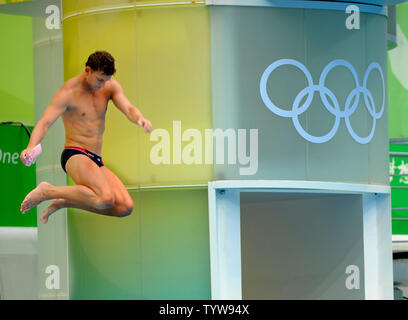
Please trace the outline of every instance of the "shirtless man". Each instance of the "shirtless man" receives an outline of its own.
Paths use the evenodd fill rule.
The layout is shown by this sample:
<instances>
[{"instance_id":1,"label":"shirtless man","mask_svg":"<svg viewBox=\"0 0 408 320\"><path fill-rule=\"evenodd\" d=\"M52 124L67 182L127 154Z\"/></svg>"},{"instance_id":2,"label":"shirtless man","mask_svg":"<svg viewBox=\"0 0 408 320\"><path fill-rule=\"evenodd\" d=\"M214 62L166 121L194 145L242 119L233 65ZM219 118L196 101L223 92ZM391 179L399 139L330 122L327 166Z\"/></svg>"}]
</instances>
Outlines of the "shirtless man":
<instances>
[{"instance_id":1,"label":"shirtless man","mask_svg":"<svg viewBox=\"0 0 408 320\"><path fill-rule=\"evenodd\" d=\"M24 162L36 146L41 142L50 126L61 116L64 124L66 140L64 150L61 156L61 164L64 171L72 178L76 185L72 186L54 186L46 182L42 182L32 191L28 194L22 203L20 210L23 214L43 201L53 199L51 203L39 219L46 224L49 216L60 208L77 208L105 215L120 217L129 215L133 209L133 201L125 187L118 177L104 165L101 157L103 134L105 127L105 117L108 101L111 99L116 107L132 122L143 127L147 134L152 131L151 121L143 117L141 112L131 104L124 94L120 84L110 77L115 73L114 59L110 54L104 51L97 51L89 56L85 69L81 74L67 81L63 85L56 93L43 115L34 128L27 148L21 152L20 158Z\"/></svg>"}]
</instances>

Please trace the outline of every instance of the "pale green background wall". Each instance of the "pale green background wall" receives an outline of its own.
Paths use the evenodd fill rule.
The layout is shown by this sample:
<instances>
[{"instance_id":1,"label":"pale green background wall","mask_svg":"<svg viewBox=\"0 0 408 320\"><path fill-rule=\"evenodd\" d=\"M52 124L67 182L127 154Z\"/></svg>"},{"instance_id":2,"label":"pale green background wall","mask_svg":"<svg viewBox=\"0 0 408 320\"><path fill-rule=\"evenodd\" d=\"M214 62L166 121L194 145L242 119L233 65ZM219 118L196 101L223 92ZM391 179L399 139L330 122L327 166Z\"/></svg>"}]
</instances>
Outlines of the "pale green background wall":
<instances>
[{"instance_id":1,"label":"pale green background wall","mask_svg":"<svg viewBox=\"0 0 408 320\"><path fill-rule=\"evenodd\" d=\"M30 17L9 15L0 13L0 50L1 54L0 65L1 74L0 81L0 121L20 121L28 124L33 125L35 121L34 108L34 92L32 34L32 18Z\"/></svg>"},{"instance_id":2,"label":"pale green background wall","mask_svg":"<svg viewBox=\"0 0 408 320\"><path fill-rule=\"evenodd\" d=\"M6 172L0 173L0 187L2 195L2 203L7 202L1 209L0 215L11 218L4 223L0 223L1 227L13 226L20 227L13 232L12 238L17 238L19 234L32 234L32 239L16 240L6 239L6 254L1 251L1 264L0 291L1 298L18 299L38 299L37 273L36 229L37 223L35 209L23 216L19 210L21 202L29 191L35 187L36 178L35 174L36 166L28 168L23 165L18 158L19 164ZM1 13L9 5L0 5L0 122L7 121L22 122L30 126L35 124L34 97L32 21L31 17ZM19 153L25 147L28 141L27 133L22 128L1 126L4 134L0 139L0 149ZM15 180L9 184L10 178ZM29 251L23 247L31 247Z\"/></svg>"},{"instance_id":3,"label":"pale green background wall","mask_svg":"<svg viewBox=\"0 0 408 320\"><path fill-rule=\"evenodd\" d=\"M49 219L48 223L44 225L39 219L38 224L38 247L39 261L38 284L40 299L69 299L68 284L68 271L67 224L66 209L61 209ZM36 121L40 119L55 93L64 83L63 66L62 33L62 29L50 29L46 28L44 17L34 17L33 22L33 47L34 61ZM66 176L60 165L60 156L64 146L65 138L65 133L61 117L50 128L42 142L43 151L37 162L37 181L45 181L57 186L66 185ZM60 290L46 288L46 280L49 275L45 271L49 265L55 265L59 267L60 275ZM37 207L38 218L52 201L45 201ZM44 13L46 4L39 2L36 7L38 11ZM52 2L47 0L47 6L51 3L60 7L60 1L56 0Z\"/></svg>"},{"instance_id":4,"label":"pale green background wall","mask_svg":"<svg viewBox=\"0 0 408 320\"><path fill-rule=\"evenodd\" d=\"M7 6L0 6L0 50L1 54L0 65L0 122L13 121L22 122L28 126L32 126L35 122L34 99L34 87L32 23L31 17L2 13L2 9ZM20 153L28 141L28 136L25 130L18 128L4 128L2 138L5 141L0 141L0 148L4 152L7 150ZM29 171L25 187L20 187L17 184L13 186L7 185L3 180L3 197L7 198L8 192L15 190L15 194L21 202L24 198L23 193L27 193L35 184L35 168L26 168L19 160L18 168L18 174L26 175ZM0 223L3 226L36 226L36 215L23 217L19 213L19 204L14 201L9 204L5 210L8 210L8 217L7 222ZM14 133L20 136L20 142L16 135L12 139L8 139L4 132Z\"/></svg>"},{"instance_id":5,"label":"pale green background wall","mask_svg":"<svg viewBox=\"0 0 408 320\"><path fill-rule=\"evenodd\" d=\"M210 280L207 190L202 189L182 190L155 190L131 191L131 195L135 202L135 208L131 216L121 219L97 215L70 209L69 219L70 299L210 299Z\"/></svg>"},{"instance_id":6,"label":"pale green background wall","mask_svg":"<svg viewBox=\"0 0 408 320\"><path fill-rule=\"evenodd\" d=\"M63 83L62 34L62 29L48 29L45 24L46 12L46 7L51 4L60 6L60 0L36 0L26 4L0 5L0 12L7 12L8 14L0 14L0 41L1 55L0 68L2 75L0 82L0 121L19 121L34 125L41 117L56 91ZM66 210L62 210L46 225L38 222L38 240L36 249L38 253L38 277L32 280L37 282L38 294L39 299L55 299L68 297L66 226ZM66 177L59 164L60 156L64 142L64 129L59 118L50 129L42 142L43 152L36 162L37 182L46 181L55 185L66 185ZM50 290L45 287L46 269L48 265L57 265L60 270L60 290ZM50 202L46 201L37 208L30 211L26 216L35 216L32 212L37 211L39 216ZM28 192L35 187L35 183L26 188Z\"/></svg>"},{"instance_id":7,"label":"pale green background wall","mask_svg":"<svg viewBox=\"0 0 408 320\"><path fill-rule=\"evenodd\" d=\"M408 61L408 3L406 3L397 5L396 15L397 17L397 47L389 51L388 58L388 63L389 73L388 77L389 87L389 130L390 138L397 138L408 137Z\"/></svg>"}]
</instances>

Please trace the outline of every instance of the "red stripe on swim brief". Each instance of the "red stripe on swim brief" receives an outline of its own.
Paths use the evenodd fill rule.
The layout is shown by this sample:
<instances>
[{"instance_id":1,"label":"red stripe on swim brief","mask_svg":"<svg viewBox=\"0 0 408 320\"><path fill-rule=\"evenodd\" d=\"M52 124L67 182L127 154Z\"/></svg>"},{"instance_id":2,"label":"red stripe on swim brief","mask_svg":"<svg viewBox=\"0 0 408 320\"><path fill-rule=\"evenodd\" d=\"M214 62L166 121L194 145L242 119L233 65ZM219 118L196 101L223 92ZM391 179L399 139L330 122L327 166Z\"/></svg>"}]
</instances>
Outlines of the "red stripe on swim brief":
<instances>
[{"instance_id":1,"label":"red stripe on swim brief","mask_svg":"<svg viewBox=\"0 0 408 320\"><path fill-rule=\"evenodd\" d=\"M86 155L90 158L92 158L90 154L84 149L79 147L68 146L64 148L67 149L75 149L83 152L87 154Z\"/></svg>"}]
</instances>

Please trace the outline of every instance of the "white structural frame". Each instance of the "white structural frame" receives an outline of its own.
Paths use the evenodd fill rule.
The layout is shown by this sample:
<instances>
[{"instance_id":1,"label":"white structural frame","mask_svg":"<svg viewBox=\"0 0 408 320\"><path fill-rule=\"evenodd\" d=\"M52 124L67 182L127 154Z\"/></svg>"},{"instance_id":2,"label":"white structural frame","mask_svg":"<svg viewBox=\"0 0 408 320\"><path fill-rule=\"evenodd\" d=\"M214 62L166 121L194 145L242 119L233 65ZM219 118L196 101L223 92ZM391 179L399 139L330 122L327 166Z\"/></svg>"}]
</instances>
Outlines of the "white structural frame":
<instances>
[{"instance_id":1,"label":"white structural frame","mask_svg":"<svg viewBox=\"0 0 408 320\"><path fill-rule=\"evenodd\" d=\"M391 191L390 186L312 181L266 180L225 180L208 182L209 220L210 247L211 287L211 298L215 300L242 300L242 295L240 205L240 192L262 192L330 194L353 194L362 195L363 205L364 275L365 299L393 299L393 270L392 247L391 206Z\"/></svg>"},{"instance_id":2,"label":"white structural frame","mask_svg":"<svg viewBox=\"0 0 408 320\"><path fill-rule=\"evenodd\" d=\"M297 0L205 0L205 5L218 6L240 6L263 7L290 8L315 9L320 10L334 10L346 12L347 7L352 5L357 6L360 12L376 14L384 16L388 16L388 10L386 6L382 6L378 4L374 4L351 2L318 1L314 0L310 1L306 0L301 1Z\"/></svg>"}]
</instances>

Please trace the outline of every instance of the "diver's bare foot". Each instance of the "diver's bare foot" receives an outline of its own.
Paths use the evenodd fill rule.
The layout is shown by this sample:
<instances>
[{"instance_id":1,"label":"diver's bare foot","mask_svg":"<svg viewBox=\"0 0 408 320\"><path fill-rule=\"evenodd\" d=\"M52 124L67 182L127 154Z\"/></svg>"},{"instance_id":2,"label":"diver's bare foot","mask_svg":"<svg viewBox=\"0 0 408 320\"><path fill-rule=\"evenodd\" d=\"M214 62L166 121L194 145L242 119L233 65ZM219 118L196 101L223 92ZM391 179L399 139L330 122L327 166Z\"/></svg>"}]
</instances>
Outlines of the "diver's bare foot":
<instances>
[{"instance_id":1,"label":"diver's bare foot","mask_svg":"<svg viewBox=\"0 0 408 320\"><path fill-rule=\"evenodd\" d=\"M49 216L61 208L64 207L65 200L63 199L56 199L51 202L51 203L44 211L42 215L41 214L40 219L45 225L48 221Z\"/></svg>"},{"instance_id":2,"label":"diver's bare foot","mask_svg":"<svg viewBox=\"0 0 408 320\"><path fill-rule=\"evenodd\" d=\"M24 214L25 213L45 200L47 200L45 195L46 190L51 186L49 183L45 182L41 182L38 186L27 195L21 205L20 211Z\"/></svg>"}]
</instances>

